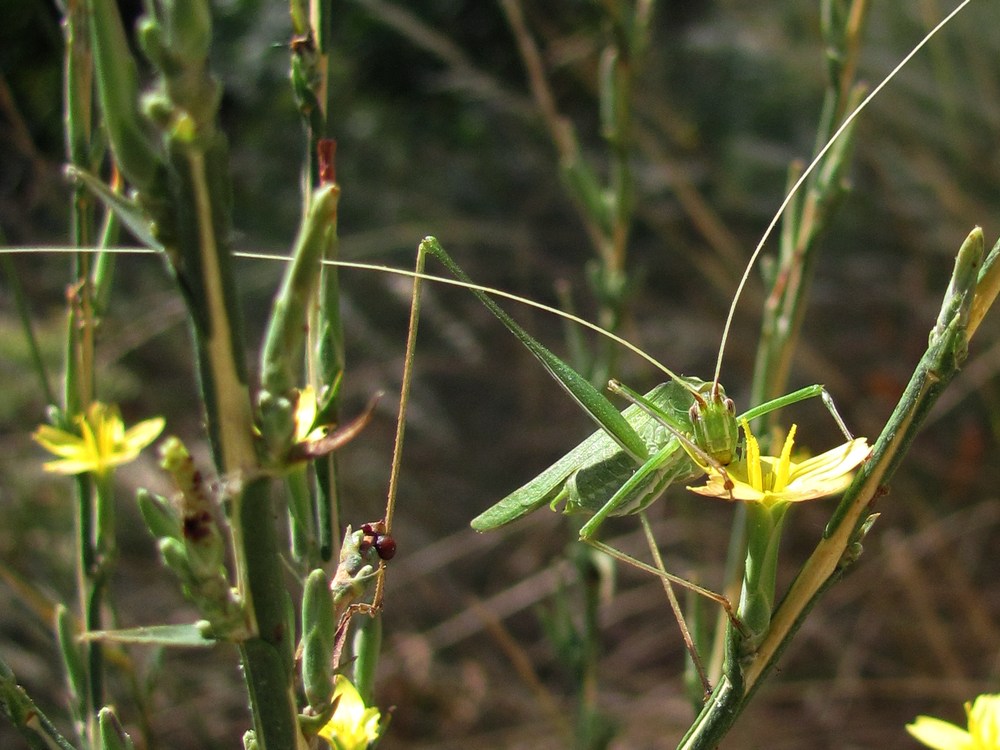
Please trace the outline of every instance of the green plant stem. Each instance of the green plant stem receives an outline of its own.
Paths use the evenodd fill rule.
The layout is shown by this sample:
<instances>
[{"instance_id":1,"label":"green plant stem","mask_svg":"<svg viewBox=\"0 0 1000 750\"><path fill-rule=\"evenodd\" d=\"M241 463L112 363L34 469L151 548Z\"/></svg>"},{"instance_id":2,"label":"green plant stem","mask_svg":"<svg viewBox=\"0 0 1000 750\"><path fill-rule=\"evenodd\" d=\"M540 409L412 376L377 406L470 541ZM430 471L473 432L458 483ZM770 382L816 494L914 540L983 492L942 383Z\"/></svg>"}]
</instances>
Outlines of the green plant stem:
<instances>
[{"instance_id":1,"label":"green plant stem","mask_svg":"<svg viewBox=\"0 0 1000 750\"><path fill-rule=\"evenodd\" d=\"M76 557L78 606L84 634L90 631L102 629L101 608L101 589L97 582L98 554L96 542L93 482L89 475L82 474L75 477L74 486L77 503L76 532L77 544ZM103 703L103 652L100 642L82 642L86 668L85 677L86 687L77 697L79 701L77 712L83 723L84 736L92 746L97 734L96 712Z\"/></svg>"},{"instance_id":2,"label":"green plant stem","mask_svg":"<svg viewBox=\"0 0 1000 750\"><path fill-rule=\"evenodd\" d=\"M203 384L210 383L213 389L205 398L216 407L210 410L210 432L216 435L223 473L235 472L250 479L232 504L233 540L239 588L258 635L242 643L240 649L259 746L263 750L293 750L303 743L296 722L297 709L292 687L291 656L293 633L288 632L288 595L282 579L282 570L270 494L270 479L258 475L249 400L242 357L242 339L229 314L235 306L230 255L217 237L211 178L205 174L206 160L197 150L188 154L195 213L199 217L197 237L205 298L201 302L210 322L201 339Z\"/></svg>"},{"instance_id":3,"label":"green plant stem","mask_svg":"<svg viewBox=\"0 0 1000 750\"><path fill-rule=\"evenodd\" d=\"M993 250L983 266L983 234L977 227L968 237L959 252L950 287L944 298L938 321L931 333L929 346L916 368L910 381L875 445L871 456L859 471L837 508L820 541L771 618L770 628L753 654L741 658L736 648L728 653L724 676L704 709L681 742L679 748L705 750L716 747L770 670L802 621L824 592L860 554L860 543L870 524L870 505L882 494L932 406L964 362L968 350L970 313L979 288L986 285L986 269L993 269L996 256L1000 255L1000 242Z\"/></svg>"},{"instance_id":4,"label":"green plant stem","mask_svg":"<svg viewBox=\"0 0 1000 750\"><path fill-rule=\"evenodd\" d=\"M560 113L546 75L543 57L528 27L520 0L501 0L501 5L518 46L533 97L558 155L560 172L593 247L597 262L589 269L589 280L598 302L598 323L607 330L617 332L624 317L628 291L626 266L627 248L634 217L634 188L630 165L632 142L632 94L637 68L648 45L650 19L655 2L624 3L602 2L609 37L600 59L598 85L601 133L607 144L610 165L607 179L603 181L583 157L572 122ZM606 341L601 344L600 354L590 362L573 362L576 367L587 374L592 383L603 385L614 373L618 349Z\"/></svg>"},{"instance_id":5,"label":"green plant stem","mask_svg":"<svg viewBox=\"0 0 1000 750\"><path fill-rule=\"evenodd\" d=\"M246 597L251 603L257 636L240 643L240 651L249 693L259 747L263 750L290 750L303 747L296 720L296 703L292 685L292 666L294 646L294 632L290 632L288 614L291 604L284 583L270 497L271 482L264 477L248 483L241 495L234 523L240 528L240 544L237 550L247 582Z\"/></svg>"},{"instance_id":6,"label":"green plant stem","mask_svg":"<svg viewBox=\"0 0 1000 750\"><path fill-rule=\"evenodd\" d=\"M65 26L65 112L67 157L73 165L85 169L93 168L96 151L93 130L93 85L94 75L88 12L85 3L69 3ZM70 301L67 331L62 419L67 426L75 415L84 412L93 395L93 331L84 312L89 306L89 257L83 252L74 258L73 288L75 292ZM80 618L86 631L102 629L103 585L99 578L100 554L97 543L97 500L93 483L81 474L74 483L77 512L77 582ZM83 644L86 668L86 689L78 697L78 715L84 723L83 732L90 746L96 747L98 734L97 713L104 700L104 666L102 645L96 641ZM72 244L77 247L92 247L95 237L95 200L81 184L72 189L70 207L70 231Z\"/></svg>"},{"instance_id":7,"label":"green plant stem","mask_svg":"<svg viewBox=\"0 0 1000 750\"><path fill-rule=\"evenodd\" d=\"M33 701L23 687L18 685L14 673L4 661L0 660L0 712L12 723L28 744L30 750L77 750L74 746L63 736L40 708ZM94 749L97 745L92 744L88 746Z\"/></svg>"},{"instance_id":8,"label":"green plant stem","mask_svg":"<svg viewBox=\"0 0 1000 750\"><path fill-rule=\"evenodd\" d=\"M751 405L763 403L786 392L792 356L798 340L818 249L818 240L844 192L842 175L850 155L852 132L846 131L827 154L821 166L813 172L783 216L778 260L765 304L760 337L752 382ZM843 19L834 19L823 25L828 59L838 62L832 63L816 138L815 154L824 148L841 122L859 103L863 90L853 86L860 36L867 4L866 0L854 0L850 13ZM766 437L772 421L766 418L754 425L756 434ZM833 14L834 0L824 0L824 18ZM793 169L789 185L799 176Z\"/></svg>"},{"instance_id":9,"label":"green plant stem","mask_svg":"<svg viewBox=\"0 0 1000 750\"><path fill-rule=\"evenodd\" d=\"M316 187L334 182L336 177L332 119L329 115L333 108L334 94L330 84L332 73L332 31L334 14L332 0L309 0L307 10L305 0L291 0L292 31L302 43L292 47L292 89L297 98L307 136L303 175L303 189L306 207L311 205ZM334 265L325 265L319 273L319 290L309 302L312 310L308 321L309 345L306 350L306 363L310 382L316 390L323 424L339 422L339 385L346 366L340 313L339 276ZM311 495L317 526L319 560L332 560L339 537L340 509L339 476L336 453L332 452L314 460L315 490ZM323 260L335 260L338 253L335 216Z\"/></svg>"}]
</instances>

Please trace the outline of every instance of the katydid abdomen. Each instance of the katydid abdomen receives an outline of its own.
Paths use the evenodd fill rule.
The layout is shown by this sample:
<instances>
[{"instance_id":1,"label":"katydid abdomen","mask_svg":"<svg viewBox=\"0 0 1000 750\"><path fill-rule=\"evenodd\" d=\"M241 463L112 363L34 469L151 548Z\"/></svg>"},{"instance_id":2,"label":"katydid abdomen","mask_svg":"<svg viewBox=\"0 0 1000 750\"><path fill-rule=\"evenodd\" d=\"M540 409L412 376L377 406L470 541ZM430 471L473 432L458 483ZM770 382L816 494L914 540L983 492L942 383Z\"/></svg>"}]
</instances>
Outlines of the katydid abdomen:
<instances>
[{"instance_id":1,"label":"katydid abdomen","mask_svg":"<svg viewBox=\"0 0 1000 750\"><path fill-rule=\"evenodd\" d=\"M646 446L647 455L636 457L624 449L603 429L597 430L542 473L489 508L470 523L477 531L488 531L512 522L549 503L556 511L561 504L564 512L609 515L628 515L644 510L674 482L692 480L704 472L688 454L675 434L662 424L661 420L667 422L678 432L692 436L691 407L696 403L692 391L699 391L704 382L694 378L683 378L683 383L671 381L658 385L645 395L645 400L658 409L659 420L648 409L634 403L622 411L624 418Z\"/></svg>"}]
</instances>

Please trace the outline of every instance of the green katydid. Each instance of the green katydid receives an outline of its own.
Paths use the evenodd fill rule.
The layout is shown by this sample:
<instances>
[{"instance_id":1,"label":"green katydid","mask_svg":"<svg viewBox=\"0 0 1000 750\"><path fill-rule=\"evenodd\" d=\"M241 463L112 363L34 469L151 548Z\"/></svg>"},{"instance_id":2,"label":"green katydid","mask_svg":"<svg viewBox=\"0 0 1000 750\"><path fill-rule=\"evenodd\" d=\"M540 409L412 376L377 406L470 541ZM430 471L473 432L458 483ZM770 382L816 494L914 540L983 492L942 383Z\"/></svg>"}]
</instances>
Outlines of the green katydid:
<instances>
[{"instance_id":1,"label":"green katydid","mask_svg":"<svg viewBox=\"0 0 1000 750\"><path fill-rule=\"evenodd\" d=\"M739 420L750 420L805 399L820 396L846 437L851 436L823 385L812 385L758 405L738 417L719 380L723 355L736 308L750 272L786 208L832 148L852 126L857 116L938 30L967 3L962 3L930 33L849 113L791 187L751 255L735 293L724 328L713 380L681 377L648 357L672 379L641 396L619 387L615 389L633 403L621 412L587 381L524 330L456 265L433 237L423 241L420 252L430 252L479 297L482 302L519 339L599 425L599 429L547 469L472 520L472 527L480 532L499 528L547 504L554 506L563 501L566 511L593 514L580 531L581 540L591 541L606 517L641 512L660 496L671 483L688 481L702 475L708 466L723 469L736 456ZM610 333L600 331L634 350L629 344Z\"/></svg>"},{"instance_id":2,"label":"green katydid","mask_svg":"<svg viewBox=\"0 0 1000 750\"><path fill-rule=\"evenodd\" d=\"M716 377L712 382L680 376L660 366L671 378L642 397L615 383L612 388L633 403L622 412L585 379L523 329L482 290L474 286L433 237L422 241L420 252L433 255L472 290L488 309L518 338L601 427L545 471L473 519L471 526L478 531L488 531L506 525L544 506L565 502L565 511L588 513L593 516L580 530L580 539L591 540L607 517L642 512L673 483L690 481L704 474L707 466L724 467L736 457L739 419L751 420L773 410L813 397L822 396L844 433L850 436L823 386L813 385L758 406L737 417L735 407Z\"/></svg>"},{"instance_id":3,"label":"green katydid","mask_svg":"<svg viewBox=\"0 0 1000 750\"><path fill-rule=\"evenodd\" d=\"M476 517L470 524L478 531L496 529L547 505L563 503L566 511L593 514L580 530L581 539L590 542L608 516L642 512L673 483L691 480L703 474L708 466L723 469L734 458L737 449L739 420L750 420L797 402L819 395L846 437L851 436L822 385L809 386L761 404L737 417L732 400L727 397L719 379L725 346L739 300L754 264L783 214L807 179L867 106L936 32L967 4L966 0L929 32L845 118L788 191L750 257L731 304L724 328L713 380L709 381L679 376L655 362L671 379L642 396L616 386L616 390L633 403L621 412L592 385L530 335L481 289L475 286L432 237L421 243L421 252L429 252L447 266L533 354L597 423L600 428L550 467ZM615 336L599 330L634 350L632 346Z\"/></svg>"}]
</instances>

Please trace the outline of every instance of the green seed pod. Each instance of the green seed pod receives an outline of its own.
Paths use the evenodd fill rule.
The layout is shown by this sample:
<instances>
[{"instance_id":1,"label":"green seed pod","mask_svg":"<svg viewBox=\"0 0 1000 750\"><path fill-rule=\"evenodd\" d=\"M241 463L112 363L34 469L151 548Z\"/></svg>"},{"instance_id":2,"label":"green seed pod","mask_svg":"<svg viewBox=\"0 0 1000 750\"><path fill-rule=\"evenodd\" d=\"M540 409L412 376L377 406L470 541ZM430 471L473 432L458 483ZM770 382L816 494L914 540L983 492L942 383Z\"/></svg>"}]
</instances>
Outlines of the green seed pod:
<instances>
[{"instance_id":1,"label":"green seed pod","mask_svg":"<svg viewBox=\"0 0 1000 750\"><path fill-rule=\"evenodd\" d=\"M333 655L337 624L327 576L323 570L317 568L307 577L302 604L302 628L303 632L302 673L303 686L310 705L315 711L320 711L328 705L332 697L334 685Z\"/></svg>"},{"instance_id":2,"label":"green seed pod","mask_svg":"<svg viewBox=\"0 0 1000 750\"><path fill-rule=\"evenodd\" d=\"M115 3L110 0L89 0L91 35L99 97L112 149L123 174L142 193L154 185L162 164L152 144L145 134L138 104L138 84L135 62L130 53L124 29Z\"/></svg>"},{"instance_id":3,"label":"green seed pod","mask_svg":"<svg viewBox=\"0 0 1000 750\"><path fill-rule=\"evenodd\" d=\"M100 710L99 715L100 740L102 750L134 750L133 742L122 726L111 708L105 707Z\"/></svg>"},{"instance_id":4,"label":"green seed pod","mask_svg":"<svg viewBox=\"0 0 1000 750\"><path fill-rule=\"evenodd\" d=\"M194 581L185 546L182 541L172 538L165 538L160 540L159 545L161 556L166 566L174 572L185 586L189 586Z\"/></svg>"},{"instance_id":5,"label":"green seed pod","mask_svg":"<svg viewBox=\"0 0 1000 750\"><path fill-rule=\"evenodd\" d=\"M261 358L261 394L259 400L262 434L272 456L284 457L292 445L294 434L294 406L292 394L298 380L310 312L315 304L318 284L321 274L321 264L335 236L339 189L336 184L327 184L316 190L297 237L292 262L288 267L280 290L274 301Z\"/></svg>"},{"instance_id":6,"label":"green seed pod","mask_svg":"<svg viewBox=\"0 0 1000 750\"><path fill-rule=\"evenodd\" d=\"M258 407L260 415L260 430L268 447L271 455L277 457L285 455L294 443L295 429L295 403L288 397L262 389L258 397Z\"/></svg>"},{"instance_id":7,"label":"green seed pod","mask_svg":"<svg viewBox=\"0 0 1000 750\"><path fill-rule=\"evenodd\" d=\"M167 499L140 488L137 492L137 501L140 512L151 534L158 540L164 538L181 539L182 535L181 521L176 511Z\"/></svg>"},{"instance_id":8,"label":"green seed pod","mask_svg":"<svg viewBox=\"0 0 1000 750\"><path fill-rule=\"evenodd\" d=\"M280 290L272 306L271 322L263 349L261 370L262 387L272 394L283 394L296 385L296 372L304 344L307 319L320 277L321 263L333 239L333 231L336 225L340 188L335 184L327 184L315 191L308 211L300 227L293 253L293 259L287 270Z\"/></svg>"},{"instance_id":9,"label":"green seed pod","mask_svg":"<svg viewBox=\"0 0 1000 750\"><path fill-rule=\"evenodd\" d=\"M360 623L356 631L353 643L353 651L355 655L355 660L353 664L353 682L366 706L373 705L374 683L376 670L381 650L382 638L382 621L380 616L360 618Z\"/></svg>"},{"instance_id":10,"label":"green seed pod","mask_svg":"<svg viewBox=\"0 0 1000 750\"><path fill-rule=\"evenodd\" d=\"M171 53L175 58L193 62L202 61L207 57L211 40L211 9L207 0L165 0L162 4L164 22L167 32L167 44Z\"/></svg>"},{"instance_id":11,"label":"green seed pod","mask_svg":"<svg viewBox=\"0 0 1000 750\"><path fill-rule=\"evenodd\" d=\"M159 69L163 69L167 63L169 55L162 27L157 19L147 16L143 16L138 20L136 28L136 36L140 49L153 66Z\"/></svg>"},{"instance_id":12,"label":"green seed pod","mask_svg":"<svg viewBox=\"0 0 1000 750\"><path fill-rule=\"evenodd\" d=\"M606 194L593 171L581 158L577 157L572 163L561 163L560 168L561 174L570 193L582 206L588 218L596 223L604 234L610 234L613 225L612 212Z\"/></svg>"}]
</instances>

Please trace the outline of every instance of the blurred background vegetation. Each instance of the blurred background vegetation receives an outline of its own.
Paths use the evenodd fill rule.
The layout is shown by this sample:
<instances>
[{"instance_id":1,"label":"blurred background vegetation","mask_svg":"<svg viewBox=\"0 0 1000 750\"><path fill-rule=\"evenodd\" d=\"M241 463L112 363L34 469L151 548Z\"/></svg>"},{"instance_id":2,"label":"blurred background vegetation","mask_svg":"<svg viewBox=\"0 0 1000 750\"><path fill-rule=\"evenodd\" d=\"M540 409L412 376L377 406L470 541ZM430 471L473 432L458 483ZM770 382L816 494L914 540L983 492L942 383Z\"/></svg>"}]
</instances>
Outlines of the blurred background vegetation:
<instances>
[{"instance_id":1,"label":"blurred background vegetation","mask_svg":"<svg viewBox=\"0 0 1000 750\"><path fill-rule=\"evenodd\" d=\"M379 703L397 706L384 748L564 747L557 719L573 692L536 615L565 577L563 520L545 512L505 533L476 536L468 519L544 467L589 431L585 420L523 349L466 292L428 288L396 527L400 551L389 571ZM559 179L556 154L530 95L516 44L499 5L475 0L351 0L340 4L335 25L337 158L342 256L409 267L419 238L433 233L476 280L557 305L568 287L578 313L594 317L585 268L592 254L586 233ZM726 747L911 747L902 726L920 712L960 719L960 702L998 687L1000 628L998 463L1000 324L988 319L966 366L898 474L858 568L822 601L733 733ZM788 163L809 156L825 82L816 3L665 0L657 5L651 47L636 88L634 168L638 216L629 249L630 296L623 334L682 373L710 376L727 307L748 254L783 196ZM849 192L825 239L792 385L824 382L856 434L877 435L923 348L957 248L973 224L982 224L991 245L1000 230L1000 42L993 3L971 5L880 96L860 121ZM66 484L40 475L40 451L27 439L44 409L6 287L0 293L0 563L0 651L45 708L61 706L63 683L44 606L31 592L72 600L72 511ZM226 0L216 3L214 67L224 83L223 124L232 146L238 248L287 253L298 220L303 136L288 84L289 10L280 2ZM0 224L10 245L65 244L68 191L62 176L61 39L58 9L43 0L1 0L0 41ZM155 257L119 259L116 298L101 335L103 399L121 401L128 421L163 413L170 430L195 443L202 439L182 306ZM657 581L621 570L612 599L602 609L601 705L620 723L616 748L672 747L692 717L682 690L683 649ZM342 276L348 346L347 411L385 390L375 423L343 452L348 518L364 522L380 515L387 477L410 284L388 276L346 270ZM158 681L154 729L165 748L233 747L247 721L246 700L232 654L136 653L136 680ZM527 20L542 50L559 109L574 121L586 157L603 163L594 81L603 32L597 7L580 0L525 0ZM122 625L193 619L134 512L133 487L165 488L150 457L122 473L124 533L117 584ZM731 509L675 493L652 509L669 568L717 586ZM874 4L865 35L861 78L876 84L949 7L928 1ZM15 257L50 364L58 373L68 260L52 253ZM759 323L760 287L752 284L740 307L722 374L729 393L745 405ZM254 341L281 268L249 259L239 266L249 334ZM796 568L817 537L831 507L802 508L786 536L786 555ZM565 352L563 322L517 309L534 334ZM787 417L832 443L837 434L822 409L808 404ZM636 522L627 518L609 525L604 538L625 549L641 548ZM650 387L657 375L625 357L620 375L635 388ZM134 21L142 5L130 0L122 11ZM0 726L0 746L20 743Z\"/></svg>"}]
</instances>

